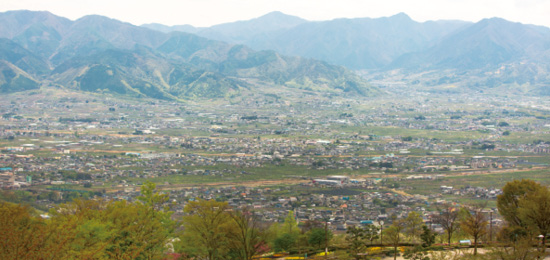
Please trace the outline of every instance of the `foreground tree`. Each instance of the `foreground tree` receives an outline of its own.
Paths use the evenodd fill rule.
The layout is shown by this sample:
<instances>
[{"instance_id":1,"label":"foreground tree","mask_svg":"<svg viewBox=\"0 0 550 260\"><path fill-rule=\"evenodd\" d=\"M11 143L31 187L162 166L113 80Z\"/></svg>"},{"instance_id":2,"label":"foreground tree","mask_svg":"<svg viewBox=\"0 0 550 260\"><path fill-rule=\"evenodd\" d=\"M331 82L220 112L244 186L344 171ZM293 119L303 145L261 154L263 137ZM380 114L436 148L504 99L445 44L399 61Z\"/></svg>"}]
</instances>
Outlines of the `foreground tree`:
<instances>
[{"instance_id":1,"label":"foreground tree","mask_svg":"<svg viewBox=\"0 0 550 260\"><path fill-rule=\"evenodd\" d=\"M257 220L254 216L253 212L249 211L247 207L240 211L234 211L229 214L231 220L228 226L228 236L230 249L234 251L238 255L239 259L251 260L254 256L266 252L268 248Z\"/></svg>"},{"instance_id":2,"label":"foreground tree","mask_svg":"<svg viewBox=\"0 0 550 260\"><path fill-rule=\"evenodd\" d=\"M288 252L293 247L296 242L296 237L288 233L285 233L275 239L273 243L273 248L275 252Z\"/></svg>"},{"instance_id":3,"label":"foreground tree","mask_svg":"<svg viewBox=\"0 0 550 260\"><path fill-rule=\"evenodd\" d=\"M296 220L294 216L294 212L293 211L289 211L282 226L282 232L285 233L296 235L298 235L300 230L299 230L297 221Z\"/></svg>"},{"instance_id":4,"label":"foreground tree","mask_svg":"<svg viewBox=\"0 0 550 260\"><path fill-rule=\"evenodd\" d=\"M359 227L352 226L347 228L346 233L346 240L348 243L348 251L349 255L357 260L358 260L362 258L360 254L360 253L364 252L366 248L365 241L365 231L363 228Z\"/></svg>"},{"instance_id":5,"label":"foreground tree","mask_svg":"<svg viewBox=\"0 0 550 260\"><path fill-rule=\"evenodd\" d=\"M422 247L429 247L435 243L435 237L436 235L434 231L433 231L425 225L423 225L422 228L422 233L420 236L420 237L422 241Z\"/></svg>"},{"instance_id":6,"label":"foreground tree","mask_svg":"<svg viewBox=\"0 0 550 260\"><path fill-rule=\"evenodd\" d=\"M397 249L401 240L401 232L403 231L403 227L402 223L398 221L394 221L390 227L386 229L384 229L383 234L384 240L394 248L394 260L396 260L397 256L398 249Z\"/></svg>"},{"instance_id":7,"label":"foreground tree","mask_svg":"<svg viewBox=\"0 0 550 260\"><path fill-rule=\"evenodd\" d=\"M417 242L416 241L416 238L418 238L422 230L421 228L423 223L423 220L421 216L416 212L413 211L409 213L407 217L404 221L405 229L405 233L412 238L413 243Z\"/></svg>"},{"instance_id":8,"label":"foreground tree","mask_svg":"<svg viewBox=\"0 0 550 260\"><path fill-rule=\"evenodd\" d=\"M53 230L69 230L73 234L67 237L68 243L63 249L67 258L91 258L100 255L104 257L108 253L104 250L110 243L110 238L117 233L118 226L109 225L112 219L107 218L104 209L109 206L109 201L97 200L93 201L89 200L76 200L72 202L63 204L56 209L50 211L51 218L48 224ZM67 226L70 222L78 224L74 228L68 229Z\"/></svg>"},{"instance_id":9,"label":"foreground tree","mask_svg":"<svg viewBox=\"0 0 550 260\"><path fill-rule=\"evenodd\" d=\"M290 211L285 218L284 222L281 224L277 223L273 223L269 228L267 232L270 239L267 240L271 241L272 248L277 252L288 251L293 248L295 248L300 244L307 244L307 237L305 233L301 238L300 235L300 230L294 215L293 211Z\"/></svg>"},{"instance_id":10,"label":"foreground tree","mask_svg":"<svg viewBox=\"0 0 550 260\"><path fill-rule=\"evenodd\" d=\"M147 223L147 225L143 225L139 227L139 232L144 238L141 243L145 245L143 256L147 259L154 259L163 256L166 244L174 232L175 226L175 222L170 219L173 213L168 205L165 204L169 201L169 196L156 190L156 184L148 181L141 187L141 192L142 196L138 197L141 203L136 206L139 212L142 213L137 216L140 216L139 222L133 222L136 223Z\"/></svg>"},{"instance_id":11,"label":"foreground tree","mask_svg":"<svg viewBox=\"0 0 550 260\"><path fill-rule=\"evenodd\" d=\"M129 203L125 201L120 201L110 205L106 210L106 217L112 219L112 225L117 227L117 231L112 235L106 248L110 259L161 259L164 257L165 247L172 235L174 230L173 223L167 214L165 217L164 212L154 211L150 211L149 206L138 203Z\"/></svg>"},{"instance_id":12,"label":"foreground tree","mask_svg":"<svg viewBox=\"0 0 550 260\"><path fill-rule=\"evenodd\" d=\"M157 209L151 204L140 202L131 203L126 201L76 200L72 202L60 205L57 209L50 211L51 219L48 225L57 230L66 230L70 223L77 223L73 236L67 236L69 243L64 249L67 259L88 259L92 258L117 259L163 259L165 251L165 246L172 234L174 225L170 218L172 212ZM142 189L144 198L149 201L153 197L165 197L154 191L155 185L150 185ZM167 200L165 199L157 201L160 205Z\"/></svg>"},{"instance_id":13,"label":"foreground tree","mask_svg":"<svg viewBox=\"0 0 550 260\"><path fill-rule=\"evenodd\" d=\"M329 244L327 243L332 239L333 235L331 231L324 228L314 228L309 232L308 239L308 243L318 249L323 248L325 244Z\"/></svg>"},{"instance_id":14,"label":"foreground tree","mask_svg":"<svg viewBox=\"0 0 550 260\"><path fill-rule=\"evenodd\" d=\"M499 212L504 218L511 226L526 227L527 223L519 214L520 202L527 196L536 192L537 191L545 189L546 188L538 183L531 180L522 179L524 180L515 180L507 183L502 189L503 193L497 196L497 207Z\"/></svg>"},{"instance_id":15,"label":"foreground tree","mask_svg":"<svg viewBox=\"0 0 550 260\"><path fill-rule=\"evenodd\" d=\"M528 226L535 230L536 234L542 235L542 239L541 252L545 247L547 234L550 233L550 192L547 188L543 188L528 194L520 201L518 210L521 221L525 222Z\"/></svg>"},{"instance_id":16,"label":"foreground tree","mask_svg":"<svg viewBox=\"0 0 550 260\"><path fill-rule=\"evenodd\" d=\"M458 219L459 213L458 215L458 210L457 210L449 205L444 205L443 208L438 215L434 216L434 220L433 218L434 223L440 224L443 228L447 234L448 238L448 243L450 246L451 242L452 236L457 230L459 226Z\"/></svg>"},{"instance_id":17,"label":"foreground tree","mask_svg":"<svg viewBox=\"0 0 550 260\"><path fill-rule=\"evenodd\" d=\"M372 245L374 241L380 238L380 227L378 227L374 225L368 225L363 228L364 232L364 236L366 240L370 241L371 246Z\"/></svg>"},{"instance_id":18,"label":"foreground tree","mask_svg":"<svg viewBox=\"0 0 550 260\"><path fill-rule=\"evenodd\" d=\"M220 259L228 250L228 243L226 234L224 231L230 221L230 217L227 211L229 208L227 202L218 202L214 200L198 200L196 201L190 201L185 207L183 211L189 215L183 217L184 237L184 241L187 242L187 250L189 254L205 257L210 260Z\"/></svg>"},{"instance_id":19,"label":"foreground tree","mask_svg":"<svg viewBox=\"0 0 550 260\"><path fill-rule=\"evenodd\" d=\"M166 194L161 193L156 190L156 184L147 180L141 187L140 190L141 196L136 197L147 209L153 216L159 213L170 213L168 207L162 206L167 202L170 197Z\"/></svg>"},{"instance_id":20,"label":"foreground tree","mask_svg":"<svg viewBox=\"0 0 550 260\"><path fill-rule=\"evenodd\" d=\"M324 228L324 223L320 221L314 221L308 220L303 223L300 228L302 233L306 233L315 228Z\"/></svg>"},{"instance_id":21,"label":"foreground tree","mask_svg":"<svg viewBox=\"0 0 550 260\"><path fill-rule=\"evenodd\" d=\"M56 230L40 217L34 216L33 210L28 207L0 201L0 259L61 259L67 257L65 248L70 240L74 235L77 224L75 222L67 223L65 229Z\"/></svg>"},{"instance_id":22,"label":"foreground tree","mask_svg":"<svg viewBox=\"0 0 550 260\"><path fill-rule=\"evenodd\" d=\"M32 209L13 204L0 203L0 259L163 259L165 251L165 245L172 233L173 226L170 217L170 212L162 210L156 210L150 205L140 202L131 203L126 201L115 202L102 200L76 200L69 203L62 204L49 212L50 218L44 219L36 215ZM143 197L157 196L153 185L149 194Z\"/></svg>"},{"instance_id":23,"label":"foreground tree","mask_svg":"<svg viewBox=\"0 0 550 260\"><path fill-rule=\"evenodd\" d=\"M499 212L507 220L508 226L504 230L508 237L512 238L509 240L518 241L518 236L521 238L528 238L542 236L541 247L540 251L543 253L543 249L546 242L546 237L550 230L550 191L545 187L531 180L523 180L519 181L515 180L506 184L503 189L503 193L497 197L497 205Z\"/></svg>"},{"instance_id":24,"label":"foreground tree","mask_svg":"<svg viewBox=\"0 0 550 260\"><path fill-rule=\"evenodd\" d=\"M463 230L468 234L474 238L474 256L477 255L477 248L479 239L487 233L487 228L488 222L486 217L481 211L482 207L474 207L472 212L467 211L467 214L464 219L461 220L460 224Z\"/></svg>"},{"instance_id":25,"label":"foreground tree","mask_svg":"<svg viewBox=\"0 0 550 260\"><path fill-rule=\"evenodd\" d=\"M488 252L484 255L487 259L504 260L525 260L540 259L542 254L538 251L532 245L538 242L532 238L528 236L520 236L512 243L508 246L490 247Z\"/></svg>"}]
</instances>

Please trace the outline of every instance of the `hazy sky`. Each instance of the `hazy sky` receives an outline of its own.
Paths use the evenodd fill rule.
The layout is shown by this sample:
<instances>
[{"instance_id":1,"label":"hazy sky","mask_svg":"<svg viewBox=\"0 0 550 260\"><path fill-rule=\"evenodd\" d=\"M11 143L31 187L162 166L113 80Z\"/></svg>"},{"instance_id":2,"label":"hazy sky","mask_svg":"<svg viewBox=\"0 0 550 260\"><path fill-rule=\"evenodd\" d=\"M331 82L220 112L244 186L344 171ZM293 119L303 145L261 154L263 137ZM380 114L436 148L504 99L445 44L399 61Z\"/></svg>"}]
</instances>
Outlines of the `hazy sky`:
<instances>
[{"instance_id":1,"label":"hazy sky","mask_svg":"<svg viewBox=\"0 0 550 260\"><path fill-rule=\"evenodd\" d=\"M376 17L389 16L402 12L407 13L413 20L420 21L446 19L456 19L476 22L484 18L499 17L512 21L546 26L550 28L550 0L375 0L223 0L151 0L147 1L139 0L1 0L0 11L27 9L32 10L46 10L58 15L74 20L89 14L97 14L138 25L154 22L169 25L189 24L199 27L254 18L273 11L278 11L310 20L328 20L336 18Z\"/></svg>"}]
</instances>

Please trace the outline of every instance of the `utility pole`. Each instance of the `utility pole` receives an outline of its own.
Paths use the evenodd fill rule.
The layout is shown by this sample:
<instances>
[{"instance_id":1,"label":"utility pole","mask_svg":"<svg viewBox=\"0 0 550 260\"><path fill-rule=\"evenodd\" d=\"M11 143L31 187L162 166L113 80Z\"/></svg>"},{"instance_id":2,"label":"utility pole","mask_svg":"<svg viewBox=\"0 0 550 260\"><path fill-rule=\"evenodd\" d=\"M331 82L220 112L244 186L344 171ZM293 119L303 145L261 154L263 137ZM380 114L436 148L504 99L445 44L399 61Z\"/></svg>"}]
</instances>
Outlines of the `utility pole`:
<instances>
[{"instance_id":1,"label":"utility pole","mask_svg":"<svg viewBox=\"0 0 550 260\"><path fill-rule=\"evenodd\" d=\"M490 238L489 242L491 243L493 242L492 237L492 232L493 228L492 227L493 225L492 220L492 216L493 212L492 210L488 213L490 213Z\"/></svg>"},{"instance_id":2,"label":"utility pole","mask_svg":"<svg viewBox=\"0 0 550 260\"><path fill-rule=\"evenodd\" d=\"M328 257L328 220L325 220L325 259L329 258Z\"/></svg>"},{"instance_id":3,"label":"utility pole","mask_svg":"<svg viewBox=\"0 0 550 260\"><path fill-rule=\"evenodd\" d=\"M384 222L380 220L379 222L380 226L380 244L382 247L383 241L383 226Z\"/></svg>"}]
</instances>

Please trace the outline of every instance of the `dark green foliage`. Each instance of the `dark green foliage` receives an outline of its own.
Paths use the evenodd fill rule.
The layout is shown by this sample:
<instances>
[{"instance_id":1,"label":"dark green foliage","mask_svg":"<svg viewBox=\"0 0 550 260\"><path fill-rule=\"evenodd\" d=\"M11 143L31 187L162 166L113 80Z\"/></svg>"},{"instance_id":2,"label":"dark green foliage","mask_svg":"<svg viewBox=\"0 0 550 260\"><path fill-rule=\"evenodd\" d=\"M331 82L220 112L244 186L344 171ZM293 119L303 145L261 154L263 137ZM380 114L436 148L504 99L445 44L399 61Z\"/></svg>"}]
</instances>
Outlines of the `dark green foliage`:
<instances>
[{"instance_id":1,"label":"dark green foliage","mask_svg":"<svg viewBox=\"0 0 550 260\"><path fill-rule=\"evenodd\" d=\"M496 146L493 144L482 144L480 148L480 149L485 150L491 150L495 149Z\"/></svg>"},{"instance_id":2,"label":"dark green foliage","mask_svg":"<svg viewBox=\"0 0 550 260\"><path fill-rule=\"evenodd\" d=\"M91 180L91 174L87 173L76 172L72 171L59 171L59 175L60 173L65 179L81 181L79 180Z\"/></svg>"},{"instance_id":3,"label":"dark green foliage","mask_svg":"<svg viewBox=\"0 0 550 260\"><path fill-rule=\"evenodd\" d=\"M374 241L379 239L380 237L380 233L379 235L380 229L381 228L373 225L368 225L363 228L364 232L364 238L368 241L369 241L371 245L375 242Z\"/></svg>"},{"instance_id":4,"label":"dark green foliage","mask_svg":"<svg viewBox=\"0 0 550 260\"><path fill-rule=\"evenodd\" d=\"M342 118L346 118L353 117L353 114L351 113L341 113L339 117Z\"/></svg>"},{"instance_id":5,"label":"dark green foliage","mask_svg":"<svg viewBox=\"0 0 550 260\"><path fill-rule=\"evenodd\" d=\"M378 163L374 163L370 166L377 167L393 168L393 162L382 162Z\"/></svg>"},{"instance_id":6,"label":"dark green foliage","mask_svg":"<svg viewBox=\"0 0 550 260\"><path fill-rule=\"evenodd\" d=\"M348 243L348 252L350 256L356 259L362 259L361 253L363 253L366 249L366 243L369 239L372 234L368 234L368 230L364 229L360 227L350 226L346 231L346 240Z\"/></svg>"},{"instance_id":7,"label":"dark green foliage","mask_svg":"<svg viewBox=\"0 0 550 260\"><path fill-rule=\"evenodd\" d=\"M242 116L241 119L244 120L257 120L258 118L259 117L255 115L253 116Z\"/></svg>"},{"instance_id":8,"label":"dark green foliage","mask_svg":"<svg viewBox=\"0 0 550 260\"><path fill-rule=\"evenodd\" d=\"M429 228L425 225L423 225L422 228L422 232L420 236L420 237L422 241L422 247L429 247L435 243L435 239L436 233Z\"/></svg>"},{"instance_id":9,"label":"dark green foliage","mask_svg":"<svg viewBox=\"0 0 550 260\"><path fill-rule=\"evenodd\" d=\"M524 227L519 226L515 225L510 225L505 227L500 231L499 236L500 240L514 242L514 243L524 238L527 238L529 234L528 230Z\"/></svg>"},{"instance_id":10,"label":"dark green foliage","mask_svg":"<svg viewBox=\"0 0 550 260\"><path fill-rule=\"evenodd\" d=\"M275 252L286 252L290 251L293 246L294 246L296 241L296 237L294 235L287 233L285 233L275 239L273 244L274 248L273 248Z\"/></svg>"},{"instance_id":11,"label":"dark green foliage","mask_svg":"<svg viewBox=\"0 0 550 260\"><path fill-rule=\"evenodd\" d=\"M94 119L90 118L66 118L60 117L58 121L61 122L65 123L68 122L77 122L90 123L94 121Z\"/></svg>"},{"instance_id":12,"label":"dark green foliage","mask_svg":"<svg viewBox=\"0 0 550 260\"><path fill-rule=\"evenodd\" d=\"M355 226L349 227L346 231L346 240L348 243L348 252L350 256L356 259L361 259L363 258L360 254L365 252L366 248L367 248L366 243L370 241L371 244L373 240L378 239L378 233L379 229L373 225L369 225L363 228L359 227L353 227Z\"/></svg>"},{"instance_id":13,"label":"dark green foliage","mask_svg":"<svg viewBox=\"0 0 550 260\"><path fill-rule=\"evenodd\" d=\"M320 249L324 247L325 243L331 240L333 235L331 231L329 230L325 230L325 228L314 228L309 232L308 239L308 243L313 246Z\"/></svg>"}]
</instances>

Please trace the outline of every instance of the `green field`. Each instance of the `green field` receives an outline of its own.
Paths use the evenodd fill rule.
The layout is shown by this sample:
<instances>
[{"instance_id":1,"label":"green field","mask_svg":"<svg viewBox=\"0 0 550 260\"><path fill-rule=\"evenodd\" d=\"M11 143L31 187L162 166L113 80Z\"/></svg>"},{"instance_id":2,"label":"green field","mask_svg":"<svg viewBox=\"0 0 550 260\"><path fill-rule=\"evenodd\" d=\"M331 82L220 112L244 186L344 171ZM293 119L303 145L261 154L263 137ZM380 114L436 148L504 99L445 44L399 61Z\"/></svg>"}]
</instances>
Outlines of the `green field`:
<instances>
[{"instance_id":1,"label":"green field","mask_svg":"<svg viewBox=\"0 0 550 260\"><path fill-rule=\"evenodd\" d=\"M534 180L545 185L550 185L550 171L546 170L534 170L532 171L522 171L499 173L487 173L474 175L460 176L449 176L434 180L403 180L399 181L400 186L406 188L405 192L412 194L428 195L440 193L440 186L451 186L456 189L468 186L474 187L497 188L501 189L506 183L514 180L529 179ZM449 195L448 197L459 199L462 199L460 197Z\"/></svg>"}]
</instances>

